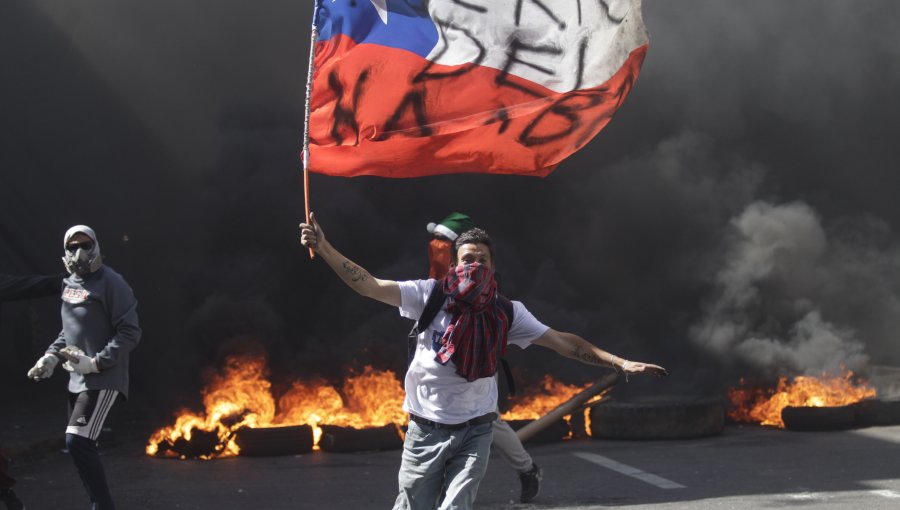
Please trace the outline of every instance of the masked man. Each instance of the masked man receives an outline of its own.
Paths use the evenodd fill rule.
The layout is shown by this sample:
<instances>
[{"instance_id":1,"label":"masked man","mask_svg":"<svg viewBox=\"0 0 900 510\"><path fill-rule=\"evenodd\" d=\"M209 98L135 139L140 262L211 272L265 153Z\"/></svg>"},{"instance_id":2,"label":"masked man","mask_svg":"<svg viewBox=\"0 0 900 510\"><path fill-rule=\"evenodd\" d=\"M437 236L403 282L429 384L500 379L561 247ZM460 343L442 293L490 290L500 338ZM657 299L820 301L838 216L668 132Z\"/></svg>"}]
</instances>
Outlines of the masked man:
<instances>
[{"instance_id":1,"label":"masked man","mask_svg":"<svg viewBox=\"0 0 900 510\"><path fill-rule=\"evenodd\" d=\"M529 503L538 496L543 475L541 468L535 463L512 427L501 418L498 411L498 417L493 423L493 447L518 474L521 486L520 499L522 503ZM449 271L451 262L454 258L454 243L460 234L473 228L474 224L470 217L461 213L453 212L439 223L427 223L426 230L433 235L429 245L429 279L442 280Z\"/></svg>"},{"instance_id":2,"label":"masked man","mask_svg":"<svg viewBox=\"0 0 900 510\"><path fill-rule=\"evenodd\" d=\"M591 365L612 366L627 373L667 374L661 366L624 360L596 347L577 335L557 331L542 324L520 302L507 300L499 295L494 277L494 257L491 240L483 230L475 228L456 238L452 268L442 280L395 281L378 279L340 253L328 241L312 215L312 224L301 224L301 244L315 250L346 284L359 294L399 308L401 316L416 320L424 313L433 290L438 286L441 308L430 323L421 327L404 383L406 394L403 407L410 416L399 475L399 492L394 509L471 509L487 466L497 405L497 385L495 375L499 359L509 342L525 349L531 344L544 346L566 356Z\"/></svg>"},{"instance_id":3,"label":"masked man","mask_svg":"<svg viewBox=\"0 0 900 510\"><path fill-rule=\"evenodd\" d=\"M69 229L64 236L64 264L70 275L63 280L61 313L63 330L27 375L36 381L50 378L60 360L64 361L63 368L69 372L69 421L66 430L66 445L91 500L93 510L115 509L97 449L96 441L110 409L119 396L128 397L129 352L138 344L141 334L136 311L137 303L131 288L121 276L103 263L96 234L88 226L78 225Z\"/></svg>"}]
</instances>

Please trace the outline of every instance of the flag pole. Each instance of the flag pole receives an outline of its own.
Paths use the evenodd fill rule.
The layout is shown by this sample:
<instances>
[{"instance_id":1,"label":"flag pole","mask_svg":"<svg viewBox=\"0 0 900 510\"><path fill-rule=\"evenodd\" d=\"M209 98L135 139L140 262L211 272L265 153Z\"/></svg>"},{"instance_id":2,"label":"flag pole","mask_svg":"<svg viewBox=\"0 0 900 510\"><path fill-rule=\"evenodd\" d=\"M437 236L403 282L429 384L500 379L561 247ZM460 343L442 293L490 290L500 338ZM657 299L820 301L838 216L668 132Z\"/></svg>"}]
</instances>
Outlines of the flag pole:
<instances>
[{"instance_id":1,"label":"flag pole","mask_svg":"<svg viewBox=\"0 0 900 510\"><path fill-rule=\"evenodd\" d=\"M312 19L311 37L305 98L304 127L302 144L303 181L305 213L306 223L310 225L309 163L310 157L309 145L310 101L314 70L314 63L315 47L318 37L318 33L316 25L316 19L319 0L314 0L314 7ZM314 251L310 246L309 251L310 260L315 258Z\"/></svg>"}]
</instances>

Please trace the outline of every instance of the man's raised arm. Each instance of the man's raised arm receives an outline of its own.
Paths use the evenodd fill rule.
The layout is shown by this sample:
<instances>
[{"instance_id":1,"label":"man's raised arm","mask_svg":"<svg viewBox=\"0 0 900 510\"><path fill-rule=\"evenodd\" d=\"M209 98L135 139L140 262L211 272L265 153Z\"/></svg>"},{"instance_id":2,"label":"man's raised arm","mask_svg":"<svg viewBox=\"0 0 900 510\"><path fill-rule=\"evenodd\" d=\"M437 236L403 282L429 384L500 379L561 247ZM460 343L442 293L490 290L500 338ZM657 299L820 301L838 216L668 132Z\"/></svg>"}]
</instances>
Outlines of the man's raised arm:
<instances>
[{"instance_id":1,"label":"man's raised arm","mask_svg":"<svg viewBox=\"0 0 900 510\"><path fill-rule=\"evenodd\" d=\"M301 244L305 247L313 249L338 275L345 283L359 294L399 308L401 304L401 295L398 283L392 280L382 280L374 277L367 271L344 256L331 245L326 239L323 231L311 212L310 217L311 224L303 223L299 225L301 232Z\"/></svg>"}]
</instances>

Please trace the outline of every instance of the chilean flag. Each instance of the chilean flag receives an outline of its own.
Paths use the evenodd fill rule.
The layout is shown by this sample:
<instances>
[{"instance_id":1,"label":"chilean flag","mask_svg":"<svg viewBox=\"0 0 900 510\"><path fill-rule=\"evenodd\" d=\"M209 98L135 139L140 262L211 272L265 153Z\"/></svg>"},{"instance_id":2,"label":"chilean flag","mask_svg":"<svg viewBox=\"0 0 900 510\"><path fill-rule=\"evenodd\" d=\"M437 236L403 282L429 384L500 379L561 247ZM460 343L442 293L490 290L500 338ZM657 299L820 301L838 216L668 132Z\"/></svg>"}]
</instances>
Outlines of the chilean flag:
<instances>
[{"instance_id":1,"label":"chilean flag","mask_svg":"<svg viewBox=\"0 0 900 510\"><path fill-rule=\"evenodd\" d=\"M626 97L638 75L648 46L648 36L640 14L641 0L317 0L314 23L320 36L314 48L314 71L310 101L310 171L331 175L348 176L371 175L400 178L466 172L546 176L564 159L585 145L607 124Z\"/></svg>"}]
</instances>

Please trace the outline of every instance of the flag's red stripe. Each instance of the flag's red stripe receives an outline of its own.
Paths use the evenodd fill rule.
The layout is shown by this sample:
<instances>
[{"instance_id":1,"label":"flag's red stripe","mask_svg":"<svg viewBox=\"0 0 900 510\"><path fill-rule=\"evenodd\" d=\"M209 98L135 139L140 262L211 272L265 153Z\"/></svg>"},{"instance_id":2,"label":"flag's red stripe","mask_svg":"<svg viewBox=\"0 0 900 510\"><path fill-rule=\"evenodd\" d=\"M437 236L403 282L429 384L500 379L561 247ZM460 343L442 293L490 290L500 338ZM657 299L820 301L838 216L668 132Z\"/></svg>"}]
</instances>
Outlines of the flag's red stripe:
<instances>
[{"instance_id":1,"label":"flag's red stripe","mask_svg":"<svg viewBox=\"0 0 900 510\"><path fill-rule=\"evenodd\" d=\"M428 62L409 52L375 45L357 45L347 37L337 37L317 46L310 129L311 171L342 176L375 175L387 177L405 177L472 172L545 176L563 159L579 149L607 124L630 90L646 53L646 45L635 49L620 70L602 86L560 94L511 74L503 78L509 83L497 85L502 72L491 68L473 66L457 76L447 76L462 67L434 66L426 71L443 77L416 81L416 77L425 71ZM425 131L411 102L399 107L415 93L424 98ZM506 122L499 121L499 111L506 112ZM385 119L396 118L392 125Z\"/></svg>"}]
</instances>

